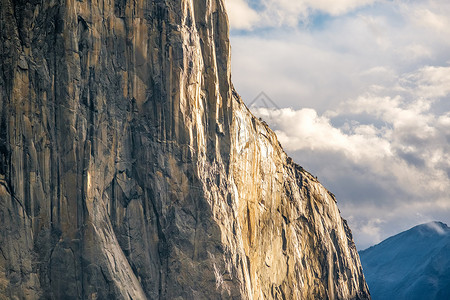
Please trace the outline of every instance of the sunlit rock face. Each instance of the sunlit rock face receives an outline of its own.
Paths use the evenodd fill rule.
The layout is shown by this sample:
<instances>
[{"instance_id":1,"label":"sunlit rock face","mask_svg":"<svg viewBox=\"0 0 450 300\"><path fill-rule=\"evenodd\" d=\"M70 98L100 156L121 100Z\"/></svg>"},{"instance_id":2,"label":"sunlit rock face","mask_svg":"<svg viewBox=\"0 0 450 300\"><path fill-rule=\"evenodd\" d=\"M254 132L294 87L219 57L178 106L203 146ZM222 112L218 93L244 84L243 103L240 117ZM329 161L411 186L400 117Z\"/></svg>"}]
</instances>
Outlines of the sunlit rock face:
<instances>
[{"instance_id":1,"label":"sunlit rock face","mask_svg":"<svg viewBox=\"0 0 450 300\"><path fill-rule=\"evenodd\" d=\"M274 133L262 122L254 118L232 87L230 72L230 49L227 18L222 0L50 0L46 1L0 0L1 69L0 92L0 299L366 299L370 298L350 229L340 216L334 197L315 178L291 161L282 150Z\"/></svg>"}]
</instances>

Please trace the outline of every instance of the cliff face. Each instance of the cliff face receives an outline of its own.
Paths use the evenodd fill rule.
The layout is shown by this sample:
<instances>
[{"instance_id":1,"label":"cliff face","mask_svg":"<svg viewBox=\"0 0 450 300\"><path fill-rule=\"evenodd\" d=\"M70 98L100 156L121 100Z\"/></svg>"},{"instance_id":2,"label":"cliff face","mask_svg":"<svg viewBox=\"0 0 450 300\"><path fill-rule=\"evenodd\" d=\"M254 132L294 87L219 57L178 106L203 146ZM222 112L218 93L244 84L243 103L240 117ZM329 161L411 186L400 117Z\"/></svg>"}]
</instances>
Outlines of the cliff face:
<instances>
[{"instance_id":1,"label":"cliff face","mask_svg":"<svg viewBox=\"0 0 450 300\"><path fill-rule=\"evenodd\" d=\"M0 0L1 69L0 96L0 299L203 299L366 299L370 298L349 228L340 216L334 197L312 176L287 158L271 129L251 115L233 88L230 79L230 50L227 18L222 0L50 0L46 1Z\"/></svg>"}]
</instances>

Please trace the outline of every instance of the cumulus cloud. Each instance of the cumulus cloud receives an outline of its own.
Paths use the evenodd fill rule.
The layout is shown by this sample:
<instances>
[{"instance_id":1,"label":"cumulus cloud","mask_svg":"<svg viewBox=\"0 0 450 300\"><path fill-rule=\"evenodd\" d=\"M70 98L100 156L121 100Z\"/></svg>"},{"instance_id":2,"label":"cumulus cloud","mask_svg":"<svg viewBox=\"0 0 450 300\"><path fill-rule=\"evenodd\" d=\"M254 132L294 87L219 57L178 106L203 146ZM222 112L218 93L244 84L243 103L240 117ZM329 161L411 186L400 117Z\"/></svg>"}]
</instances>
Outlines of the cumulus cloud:
<instances>
[{"instance_id":1,"label":"cumulus cloud","mask_svg":"<svg viewBox=\"0 0 450 300\"><path fill-rule=\"evenodd\" d=\"M338 1L334 0L309 0L305 2L313 9L319 10L326 13L333 15L340 15L346 13L355 9L359 7L364 6L375 3L377 0L342 0Z\"/></svg>"},{"instance_id":2,"label":"cumulus cloud","mask_svg":"<svg viewBox=\"0 0 450 300\"><path fill-rule=\"evenodd\" d=\"M389 2L376 2L372 7L359 9L357 13L347 14L337 17L322 17L316 23L313 19L309 27L298 26L289 29L283 28L266 31L240 34L235 32L232 36L232 51L233 77L236 86L245 99L251 99L257 95L263 87L265 91L284 106L287 102L295 108L313 106L320 111L326 110L343 100L355 97L366 91L378 90L388 86L388 91L392 91L391 85L402 74L416 70L423 66L436 66L430 68L438 68L449 60L450 41L444 33L431 26L425 26L414 17L419 11L424 9L422 2L431 3L439 2L440 5L430 5L425 8L436 14L446 16L450 15L450 5L442 1L427 1L423 0L405 3L401 1Z\"/></svg>"},{"instance_id":3,"label":"cumulus cloud","mask_svg":"<svg viewBox=\"0 0 450 300\"><path fill-rule=\"evenodd\" d=\"M450 67L444 66L426 66L415 72L409 75L406 79L416 85L414 93L424 98L434 98L443 97L447 96L450 92Z\"/></svg>"},{"instance_id":4,"label":"cumulus cloud","mask_svg":"<svg viewBox=\"0 0 450 300\"><path fill-rule=\"evenodd\" d=\"M432 215L434 211L450 211L449 189L450 149L448 134L450 128L449 111L438 114L430 113L435 99L441 97L450 97L448 74L450 67L433 67L429 66L400 77L394 87L407 82L400 95L393 97L368 94L343 102L334 110L327 111L320 115L312 108L293 109L289 108L252 108L253 112L273 127L281 143L290 154L300 163L312 164L307 169L314 169L338 190L337 195L343 197L341 209L358 234L360 245L367 246L376 242L387 235L381 228L401 219L417 220L419 215L425 222L425 215ZM339 125L334 125L332 120L340 118L346 120Z\"/></svg>"},{"instance_id":5,"label":"cumulus cloud","mask_svg":"<svg viewBox=\"0 0 450 300\"><path fill-rule=\"evenodd\" d=\"M253 10L245 0L226 0L225 2L227 10L231 25L233 29L250 30L260 21L261 17L255 10Z\"/></svg>"},{"instance_id":6,"label":"cumulus cloud","mask_svg":"<svg viewBox=\"0 0 450 300\"><path fill-rule=\"evenodd\" d=\"M319 116L315 110L306 108L298 110L294 110L290 108L279 109L261 108L253 109L255 114L274 126L279 139L287 151L296 151L306 149L312 150L341 152L346 158L356 162L364 161L369 158L377 158L381 159L388 156L392 156L389 143L378 136L385 129L379 129L372 125L359 125L352 128L354 134L346 134L341 130L332 126L329 119L325 116Z\"/></svg>"},{"instance_id":7,"label":"cumulus cloud","mask_svg":"<svg viewBox=\"0 0 450 300\"><path fill-rule=\"evenodd\" d=\"M401 1L397 3L404 16L412 23L421 27L431 29L440 33L448 33L450 30L450 21L446 14L450 6L450 2L443 0L431 1L421 0L423 1L418 1L412 4L405 1Z\"/></svg>"},{"instance_id":8,"label":"cumulus cloud","mask_svg":"<svg viewBox=\"0 0 450 300\"><path fill-rule=\"evenodd\" d=\"M276 131L283 146L296 161L317 176L321 182L337 196L342 215L349 220L357 245L361 249L417 224L435 220L450 222L450 199L447 194L450 189L450 86L450 2L442 0L350 1L288 1L250 0L248 7L259 16L246 31L232 31L232 55L233 81L238 91L249 104L263 89L282 109L254 108L254 112L267 121Z\"/></svg>"},{"instance_id":9,"label":"cumulus cloud","mask_svg":"<svg viewBox=\"0 0 450 300\"><path fill-rule=\"evenodd\" d=\"M259 1L259 10L252 8L249 4L249 0L225 0L231 22L232 29L251 30L255 28L264 28L286 26L295 26L301 23L307 23L310 15L318 12L334 16L342 15L360 7L375 3L378 0L299 0L295 1L289 0L263 0Z\"/></svg>"}]
</instances>

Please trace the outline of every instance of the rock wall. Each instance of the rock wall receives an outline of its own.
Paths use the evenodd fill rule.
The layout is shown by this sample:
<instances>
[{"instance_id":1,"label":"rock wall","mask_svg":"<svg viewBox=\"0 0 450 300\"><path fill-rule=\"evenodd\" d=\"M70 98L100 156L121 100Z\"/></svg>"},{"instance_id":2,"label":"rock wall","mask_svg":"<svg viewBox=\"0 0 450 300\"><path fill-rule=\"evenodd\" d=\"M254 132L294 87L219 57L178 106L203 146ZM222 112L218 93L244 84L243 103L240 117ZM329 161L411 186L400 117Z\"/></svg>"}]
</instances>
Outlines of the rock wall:
<instances>
[{"instance_id":1,"label":"rock wall","mask_svg":"<svg viewBox=\"0 0 450 300\"><path fill-rule=\"evenodd\" d=\"M350 230L340 215L334 197L316 179L286 156L272 131L248 111L231 84L228 21L222 0L0 0L1 69L0 84L0 270L0 299L346 299L370 299Z\"/></svg>"}]
</instances>

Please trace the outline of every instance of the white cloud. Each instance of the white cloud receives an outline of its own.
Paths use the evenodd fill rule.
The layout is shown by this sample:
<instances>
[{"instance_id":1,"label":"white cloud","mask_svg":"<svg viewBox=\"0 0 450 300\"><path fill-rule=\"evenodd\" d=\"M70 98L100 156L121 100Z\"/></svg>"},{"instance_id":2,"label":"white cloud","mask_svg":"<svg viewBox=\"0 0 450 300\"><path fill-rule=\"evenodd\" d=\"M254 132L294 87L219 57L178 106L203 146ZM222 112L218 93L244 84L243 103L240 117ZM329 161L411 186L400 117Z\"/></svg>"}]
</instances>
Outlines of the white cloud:
<instances>
[{"instance_id":1,"label":"white cloud","mask_svg":"<svg viewBox=\"0 0 450 300\"><path fill-rule=\"evenodd\" d=\"M440 33L448 33L450 30L450 22L445 12L448 11L450 5L447 1L441 0L436 1L417 1L416 3L412 4L405 1L400 1L399 6L405 17L409 19L410 22L421 27L431 29Z\"/></svg>"},{"instance_id":2,"label":"white cloud","mask_svg":"<svg viewBox=\"0 0 450 300\"><path fill-rule=\"evenodd\" d=\"M450 2L442 0L350 1L284 1L260 0L256 6L260 19L253 24L254 31L232 32L232 51L233 81L238 91L249 104L263 89L279 107L291 107L278 110L262 109L254 110L277 131L280 140L288 152L297 162L317 176L338 197L339 205L344 217L348 218L358 246L362 248L416 224L436 220L450 223L450 102ZM262 25L266 30L258 30Z\"/></svg>"},{"instance_id":3,"label":"white cloud","mask_svg":"<svg viewBox=\"0 0 450 300\"><path fill-rule=\"evenodd\" d=\"M433 230L440 235L445 235L447 232L438 224L434 222L431 222L426 224L427 226L428 227Z\"/></svg>"},{"instance_id":4,"label":"white cloud","mask_svg":"<svg viewBox=\"0 0 450 300\"><path fill-rule=\"evenodd\" d=\"M404 55L404 59L407 60L411 61L415 61L419 59L430 58L432 57L432 50L428 47L426 45L414 44L409 44L411 45L406 45L402 51Z\"/></svg>"},{"instance_id":5,"label":"white cloud","mask_svg":"<svg viewBox=\"0 0 450 300\"><path fill-rule=\"evenodd\" d=\"M230 20L231 27L234 29L240 29L251 30L259 21L261 17L256 11L251 8L245 0L225 0L225 2Z\"/></svg>"},{"instance_id":6,"label":"white cloud","mask_svg":"<svg viewBox=\"0 0 450 300\"><path fill-rule=\"evenodd\" d=\"M417 10L415 13L416 20L420 23L426 26L428 26L436 30L440 31L447 30L449 24L447 18L438 14L434 13L427 9L420 9L422 10Z\"/></svg>"},{"instance_id":7,"label":"white cloud","mask_svg":"<svg viewBox=\"0 0 450 300\"><path fill-rule=\"evenodd\" d=\"M382 236L380 225L384 223L384 221L380 219L376 218L373 219L370 219L367 223L362 225L361 228L361 232L366 238L367 242L373 242L378 243L382 241L381 235Z\"/></svg>"},{"instance_id":8,"label":"white cloud","mask_svg":"<svg viewBox=\"0 0 450 300\"><path fill-rule=\"evenodd\" d=\"M381 237L386 237L386 232L382 227L393 223L398 218L408 220L408 216L412 216L415 221L417 214L431 216L441 211L450 211L450 199L447 194L450 189L450 147L448 140L450 129L450 111L438 115L430 113L435 97L450 97L450 91L445 84L450 68L426 66L415 72L402 75L398 80L399 84L407 82L402 94L394 97L368 94L343 102L337 109L328 111L321 115L311 108L296 109L288 108L251 108L255 115L266 121L275 131L283 147L301 164L307 164L312 155L320 158L314 167L327 182L333 181L350 190L344 194L350 199L339 200L345 205L340 204L344 217L349 217L349 221L355 231L361 245L366 246L380 241ZM357 184L364 185L368 195L361 193L355 199L351 191L355 191ZM333 119L348 119L340 125L333 125ZM331 163L335 166L338 170L329 167ZM349 181L354 181L353 187Z\"/></svg>"},{"instance_id":9,"label":"white cloud","mask_svg":"<svg viewBox=\"0 0 450 300\"><path fill-rule=\"evenodd\" d=\"M399 9L389 17L375 13L360 12L359 14L327 19L327 27L310 30L302 27L257 33L232 36L232 51L233 77L236 86L246 99L251 99L259 93L262 88L276 100L284 102L290 101L292 106L299 107L314 105L319 111L326 110L343 100L355 97L364 92L388 86L391 91L391 83L395 81L400 74L419 68L424 65L436 65L438 69L440 63L449 61L450 41L434 31L419 28L413 23L408 23L408 19L403 16L404 11ZM445 88L445 79L442 83L442 88Z\"/></svg>"},{"instance_id":10,"label":"white cloud","mask_svg":"<svg viewBox=\"0 0 450 300\"><path fill-rule=\"evenodd\" d=\"M319 116L315 110L311 109L306 109L294 110L289 108L281 109L256 108L252 111L258 116L265 120L274 127L280 141L287 151L296 151L305 149L314 150L340 152L349 159L355 162L359 162L374 158L381 159L392 156L389 143L378 137L380 130L373 126L369 125L359 125L355 128L353 128L354 134L346 134L341 130L332 126L329 119L324 116Z\"/></svg>"},{"instance_id":11,"label":"white cloud","mask_svg":"<svg viewBox=\"0 0 450 300\"><path fill-rule=\"evenodd\" d=\"M427 66L422 68L417 72L410 75L410 80L418 81L417 86L416 93L422 97L427 98L431 98L444 97L450 93L450 67L444 66L434 67L436 66Z\"/></svg>"},{"instance_id":12,"label":"white cloud","mask_svg":"<svg viewBox=\"0 0 450 300\"><path fill-rule=\"evenodd\" d=\"M344 14L355 9L359 7L364 6L375 3L378 0L338 0L340 1L332 0L306 0L305 2L313 9L321 11L335 16Z\"/></svg>"},{"instance_id":13,"label":"white cloud","mask_svg":"<svg viewBox=\"0 0 450 300\"><path fill-rule=\"evenodd\" d=\"M250 7L248 1L244 0L225 0L227 6L228 14L231 21L231 25L233 29L240 29L251 30L255 28L266 28L284 26L296 26L301 22L306 23L310 15L319 12L335 16L343 15L360 7L375 3L379 0L299 0L295 1L289 0L261 0L260 3L263 8L258 11Z\"/></svg>"}]
</instances>

